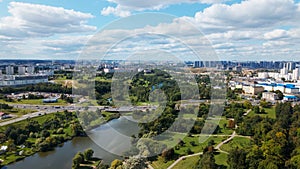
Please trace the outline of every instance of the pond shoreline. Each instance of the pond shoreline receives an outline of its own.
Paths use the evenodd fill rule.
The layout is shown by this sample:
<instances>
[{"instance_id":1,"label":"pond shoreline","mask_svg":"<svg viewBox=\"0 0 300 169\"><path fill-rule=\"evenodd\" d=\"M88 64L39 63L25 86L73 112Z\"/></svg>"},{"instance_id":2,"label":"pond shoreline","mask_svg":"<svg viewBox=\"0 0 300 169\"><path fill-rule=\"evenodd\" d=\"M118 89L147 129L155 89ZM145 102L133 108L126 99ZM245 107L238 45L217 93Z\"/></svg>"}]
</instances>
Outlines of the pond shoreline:
<instances>
[{"instance_id":1,"label":"pond shoreline","mask_svg":"<svg viewBox=\"0 0 300 169\"><path fill-rule=\"evenodd\" d=\"M55 149L59 147L63 147L65 143L66 143L73 140L75 138L79 138L88 137L88 133L92 130L106 124L111 121L115 119L119 119L121 117L119 113L117 116L114 116L110 118L106 121L98 125L97 125L85 130L85 135L77 136L72 136L66 137L64 141L56 146L51 148L51 150L47 151L33 151L32 153L26 154L27 155L17 157L16 160L10 162L3 165L0 162L0 167L1 169L5 169L6 167L7 166L23 160L29 157L34 156L34 155L42 152L43 153L52 152L50 151L55 151Z\"/></svg>"}]
</instances>

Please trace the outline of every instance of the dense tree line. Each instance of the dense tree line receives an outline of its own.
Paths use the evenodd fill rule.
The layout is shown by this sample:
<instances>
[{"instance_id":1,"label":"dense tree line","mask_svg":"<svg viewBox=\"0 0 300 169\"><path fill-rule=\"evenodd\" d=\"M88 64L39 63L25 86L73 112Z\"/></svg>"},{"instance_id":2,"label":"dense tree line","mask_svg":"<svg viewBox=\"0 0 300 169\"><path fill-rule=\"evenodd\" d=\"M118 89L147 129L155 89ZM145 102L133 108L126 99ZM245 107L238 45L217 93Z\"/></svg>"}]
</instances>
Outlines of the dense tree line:
<instances>
[{"instance_id":1,"label":"dense tree line","mask_svg":"<svg viewBox=\"0 0 300 169\"><path fill-rule=\"evenodd\" d=\"M18 87L2 87L4 88L0 89L0 92L6 94L22 92L44 92L59 93L72 94L72 89L64 86L60 84L48 83L40 83L38 84L33 85L29 85Z\"/></svg>"},{"instance_id":2,"label":"dense tree line","mask_svg":"<svg viewBox=\"0 0 300 169\"><path fill-rule=\"evenodd\" d=\"M290 103L278 103L275 108L276 114L276 119L264 118L258 116L250 117L246 117L243 121L239 123L239 127L237 131L239 134L248 135L253 137L253 145L250 147L242 149L235 149L229 153L228 162L230 168L241 169L247 168L254 169L296 169L300 168L300 136L300 106L298 105L292 107Z\"/></svg>"}]
</instances>

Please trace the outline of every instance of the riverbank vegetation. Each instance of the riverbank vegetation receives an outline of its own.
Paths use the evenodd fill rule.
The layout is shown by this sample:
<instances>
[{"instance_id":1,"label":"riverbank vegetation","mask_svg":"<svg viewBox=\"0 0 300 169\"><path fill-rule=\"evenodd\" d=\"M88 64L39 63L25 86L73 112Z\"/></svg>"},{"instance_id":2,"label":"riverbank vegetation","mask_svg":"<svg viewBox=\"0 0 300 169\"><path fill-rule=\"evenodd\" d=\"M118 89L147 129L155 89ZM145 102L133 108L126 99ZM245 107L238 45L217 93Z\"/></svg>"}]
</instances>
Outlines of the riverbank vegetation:
<instances>
[{"instance_id":1,"label":"riverbank vegetation","mask_svg":"<svg viewBox=\"0 0 300 169\"><path fill-rule=\"evenodd\" d=\"M83 152L78 152L74 157L72 161L72 169L88 169L101 168L106 167L106 166L102 164L102 160L98 158L94 157L93 156L94 152L95 151L90 148L88 148L82 153Z\"/></svg>"},{"instance_id":2,"label":"riverbank vegetation","mask_svg":"<svg viewBox=\"0 0 300 169\"><path fill-rule=\"evenodd\" d=\"M57 146L64 143L66 141L71 139L76 136L85 136L85 133L80 125L75 112L71 112L65 111L66 112L55 113L37 117L18 122L10 125L4 126L0 128L0 146L7 147L5 151L1 152L0 158L2 161L1 165L6 165L8 164L24 158L33 154L40 151L48 151L52 150Z\"/></svg>"}]
</instances>

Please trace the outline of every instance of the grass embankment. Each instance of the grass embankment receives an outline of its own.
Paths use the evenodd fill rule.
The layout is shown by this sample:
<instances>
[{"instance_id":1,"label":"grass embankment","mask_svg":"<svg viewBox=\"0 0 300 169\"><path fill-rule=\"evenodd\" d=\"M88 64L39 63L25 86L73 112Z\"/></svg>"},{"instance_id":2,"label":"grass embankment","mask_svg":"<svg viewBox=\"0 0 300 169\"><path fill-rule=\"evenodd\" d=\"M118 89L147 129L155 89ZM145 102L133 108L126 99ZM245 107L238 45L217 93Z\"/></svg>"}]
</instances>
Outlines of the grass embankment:
<instances>
[{"instance_id":1,"label":"grass embankment","mask_svg":"<svg viewBox=\"0 0 300 169\"><path fill-rule=\"evenodd\" d=\"M32 113L37 112L36 110L26 109L13 108L11 109L0 109L0 113L1 112L7 113L14 116L14 118L16 117L20 117L20 116ZM0 122L7 121L7 120L11 120L11 118L9 119L0 120Z\"/></svg>"},{"instance_id":2,"label":"grass embankment","mask_svg":"<svg viewBox=\"0 0 300 169\"><path fill-rule=\"evenodd\" d=\"M87 130L90 130L94 128L96 128L105 123L114 119L116 119L120 117L120 115L121 114L117 113L101 112L102 117L94 120L90 122L88 126L85 126L86 131Z\"/></svg>"}]
</instances>

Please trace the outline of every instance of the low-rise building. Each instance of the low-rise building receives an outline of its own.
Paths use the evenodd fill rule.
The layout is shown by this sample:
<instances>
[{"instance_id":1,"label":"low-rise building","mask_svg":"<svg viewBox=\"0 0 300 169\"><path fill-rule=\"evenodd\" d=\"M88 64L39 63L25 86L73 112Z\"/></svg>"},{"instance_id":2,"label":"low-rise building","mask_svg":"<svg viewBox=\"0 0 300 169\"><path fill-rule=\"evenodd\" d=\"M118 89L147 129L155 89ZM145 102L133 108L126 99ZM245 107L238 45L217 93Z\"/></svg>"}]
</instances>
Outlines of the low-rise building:
<instances>
[{"instance_id":1,"label":"low-rise building","mask_svg":"<svg viewBox=\"0 0 300 169\"><path fill-rule=\"evenodd\" d=\"M43 103L57 103L58 101L58 99L56 98L49 98L47 99L43 99Z\"/></svg>"},{"instance_id":2,"label":"low-rise building","mask_svg":"<svg viewBox=\"0 0 300 169\"><path fill-rule=\"evenodd\" d=\"M290 96L285 96L283 97L283 101L294 102L300 101L299 100L299 98L298 97L293 95L288 95Z\"/></svg>"},{"instance_id":3,"label":"low-rise building","mask_svg":"<svg viewBox=\"0 0 300 169\"><path fill-rule=\"evenodd\" d=\"M252 86L253 85L249 86L243 86L243 91L247 94L257 95L259 93L264 91L264 88L261 86L254 86L256 85Z\"/></svg>"},{"instance_id":4,"label":"low-rise building","mask_svg":"<svg viewBox=\"0 0 300 169\"><path fill-rule=\"evenodd\" d=\"M7 86L14 86L27 85L31 84L44 83L48 82L48 76L46 75L28 75L30 76L24 75L18 75L14 76L7 76L0 81L0 86L4 87Z\"/></svg>"},{"instance_id":5,"label":"low-rise building","mask_svg":"<svg viewBox=\"0 0 300 169\"><path fill-rule=\"evenodd\" d=\"M262 99L264 99L268 101L274 101L279 99L278 94L271 92L263 92L262 95Z\"/></svg>"}]
</instances>

